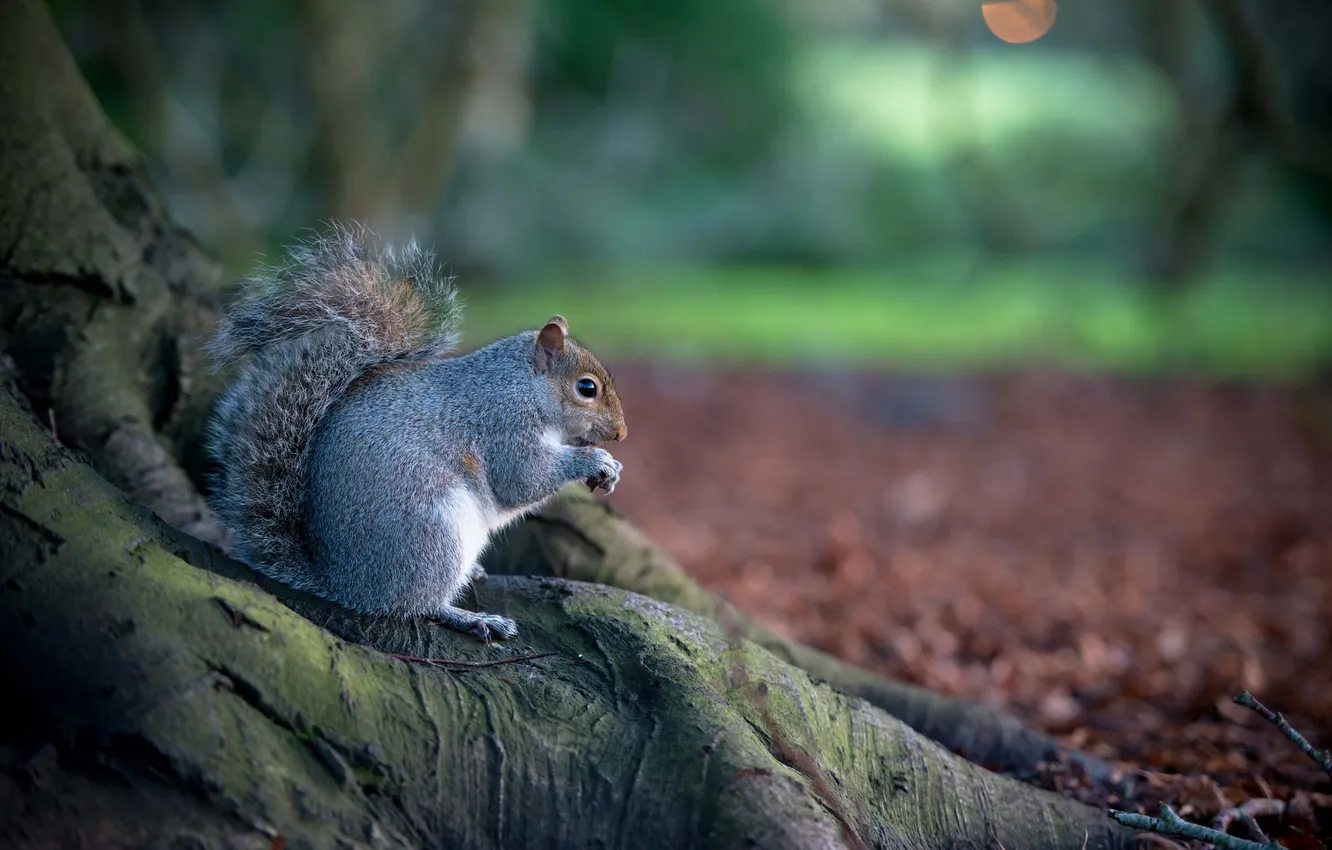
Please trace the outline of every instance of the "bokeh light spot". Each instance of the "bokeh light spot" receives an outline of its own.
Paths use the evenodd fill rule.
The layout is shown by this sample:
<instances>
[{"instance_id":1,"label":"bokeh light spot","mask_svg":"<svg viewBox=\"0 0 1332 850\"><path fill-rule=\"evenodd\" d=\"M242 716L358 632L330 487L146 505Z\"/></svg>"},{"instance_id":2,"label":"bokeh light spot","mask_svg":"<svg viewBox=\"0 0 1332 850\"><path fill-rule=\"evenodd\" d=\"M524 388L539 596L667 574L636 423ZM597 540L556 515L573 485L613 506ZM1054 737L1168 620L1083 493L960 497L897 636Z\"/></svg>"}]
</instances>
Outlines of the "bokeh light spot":
<instances>
[{"instance_id":1,"label":"bokeh light spot","mask_svg":"<svg viewBox=\"0 0 1332 850\"><path fill-rule=\"evenodd\" d=\"M1024 43L1034 41L1047 33L1053 25L1056 15L1056 0L997 0L982 4L982 13L988 27L998 38L1011 43Z\"/></svg>"}]
</instances>

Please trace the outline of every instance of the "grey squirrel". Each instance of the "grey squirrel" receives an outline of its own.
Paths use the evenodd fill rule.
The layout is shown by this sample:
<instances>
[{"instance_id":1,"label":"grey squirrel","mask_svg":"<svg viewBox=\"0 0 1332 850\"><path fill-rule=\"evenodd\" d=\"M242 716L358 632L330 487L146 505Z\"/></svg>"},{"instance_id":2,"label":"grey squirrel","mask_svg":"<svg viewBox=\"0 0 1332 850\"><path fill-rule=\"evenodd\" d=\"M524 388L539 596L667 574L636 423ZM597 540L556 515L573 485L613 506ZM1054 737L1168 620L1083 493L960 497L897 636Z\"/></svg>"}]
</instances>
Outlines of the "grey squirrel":
<instances>
[{"instance_id":1,"label":"grey squirrel","mask_svg":"<svg viewBox=\"0 0 1332 850\"><path fill-rule=\"evenodd\" d=\"M597 443L627 437L625 418L610 374L592 353L569 336L567 321L554 315L540 328L504 338L468 354L451 356L459 341L461 306L455 283L415 241L400 248L384 244L362 227L337 226L290 250L288 261L248 279L241 298L227 310L207 350L219 368L243 363L215 408L206 441L218 466L209 501L234 540L233 555L274 579L365 613L428 617L486 640L515 636L517 624L503 616L467 611L453 604L474 579L484 574L477 560L494 532L539 506L565 484L580 480L609 494L619 481L622 465Z\"/></svg>"}]
</instances>

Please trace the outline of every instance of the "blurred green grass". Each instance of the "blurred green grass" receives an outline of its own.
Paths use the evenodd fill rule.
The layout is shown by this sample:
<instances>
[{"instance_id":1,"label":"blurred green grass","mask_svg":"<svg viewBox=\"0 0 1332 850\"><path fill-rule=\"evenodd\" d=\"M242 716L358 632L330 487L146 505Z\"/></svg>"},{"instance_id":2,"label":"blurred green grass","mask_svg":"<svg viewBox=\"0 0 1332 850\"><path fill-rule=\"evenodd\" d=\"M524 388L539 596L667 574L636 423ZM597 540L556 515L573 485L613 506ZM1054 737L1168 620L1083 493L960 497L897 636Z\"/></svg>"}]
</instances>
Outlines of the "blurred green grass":
<instances>
[{"instance_id":1,"label":"blurred green grass","mask_svg":"<svg viewBox=\"0 0 1332 850\"><path fill-rule=\"evenodd\" d=\"M999 155L1016 154L1033 133L1058 132L1071 139L1086 139L1100 155L1118 159L1148 158L1159 153L1153 146L1170 131L1174 108L1167 85L1143 65L1072 52L1004 49L950 52L911 42L843 42L819 45L804 52L793 69L795 88L804 107L817 117L842 126L885 155L920 166L940 165L977 144Z\"/></svg>"},{"instance_id":2,"label":"blurred green grass","mask_svg":"<svg viewBox=\"0 0 1332 850\"><path fill-rule=\"evenodd\" d=\"M665 271L553 280L501 291L463 285L468 307L465 344L470 347L541 322L556 312L568 317L573 334L614 359L794 366L815 363L921 371L983 371L1041 365L1135 374L1182 373L1270 379L1298 379L1332 362L1332 289L1313 279L1299 280L1234 271L1212 277L1170 303L1104 269L1046 263L995 266L964 276L945 265L889 270L726 269Z\"/></svg>"},{"instance_id":3,"label":"blurred green grass","mask_svg":"<svg viewBox=\"0 0 1332 850\"><path fill-rule=\"evenodd\" d=\"M726 268L637 271L616 268L591 277L557 276L502 291L469 290L468 345L476 345L562 313L576 334L609 358L793 366L818 362L915 371L985 371L1039 365L1135 374L1181 373L1265 379L1298 379L1332 363L1332 290L1311 270L1302 277L1280 269L1229 265L1168 302L1103 259L1061 262L1046 258L969 268L964 260L861 269ZM810 50L797 64L795 83L805 108L824 128L847 134L866 150L915 174L947 175L978 151L1046 230L1075 236L1116 208L1138 217L1148 208L1174 118L1168 88L1142 66L1073 53L1000 50L951 55L918 46L842 43ZM1245 203L1233 219L1273 216L1270 203Z\"/></svg>"}]
</instances>

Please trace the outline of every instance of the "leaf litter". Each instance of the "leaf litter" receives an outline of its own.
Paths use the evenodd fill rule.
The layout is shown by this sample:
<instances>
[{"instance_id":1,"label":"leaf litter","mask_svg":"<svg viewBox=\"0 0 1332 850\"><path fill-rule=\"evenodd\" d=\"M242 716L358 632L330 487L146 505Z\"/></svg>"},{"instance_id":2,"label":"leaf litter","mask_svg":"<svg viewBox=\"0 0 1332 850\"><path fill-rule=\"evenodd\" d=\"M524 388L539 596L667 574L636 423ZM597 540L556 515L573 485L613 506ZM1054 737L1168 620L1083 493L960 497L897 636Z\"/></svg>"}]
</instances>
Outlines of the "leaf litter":
<instances>
[{"instance_id":1,"label":"leaf litter","mask_svg":"<svg viewBox=\"0 0 1332 850\"><path fill-rule=\"evenodd\" d=\"M1225 810L1256 798L1285 800L1283 815L1257 818L1271 837L1306 848L1332 842L1332 781L1273 727L1229 698L1247 689L1322 748L1332 745L1332 388L1044 373L920 377L821 370L795 372L711 371L629 365L616 370L633 437L614 449L627 472L611 500L704 584L774 630L881 673L999 708L1140 776L1128 801L1054 765L1041 783L1094 804L1154 814L1164 801L1186 818L1205 825Z\"/></svg>"}]
</instances>

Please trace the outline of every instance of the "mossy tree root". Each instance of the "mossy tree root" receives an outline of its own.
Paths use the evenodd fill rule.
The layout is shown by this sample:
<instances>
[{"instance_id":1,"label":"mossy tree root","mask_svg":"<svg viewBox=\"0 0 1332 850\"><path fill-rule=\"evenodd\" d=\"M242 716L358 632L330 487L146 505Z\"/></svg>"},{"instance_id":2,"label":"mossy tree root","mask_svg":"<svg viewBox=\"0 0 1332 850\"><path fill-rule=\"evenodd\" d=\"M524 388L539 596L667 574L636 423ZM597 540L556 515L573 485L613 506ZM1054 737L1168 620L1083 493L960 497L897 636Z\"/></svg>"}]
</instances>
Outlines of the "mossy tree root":
<instances>
[{"instance_id":1,"label":"mossy tree root","mask_svg":"<svg viewBox=\"0 0 1332 850\"><path fill-rule=\"evenodd\" d=\"M1104 761L1062 746L1058 741L986 706L942 695L869 672L813 648L779 636L698 585L664 551L604 502L591 499L581 488L571 487L562 492L540 513L504 535L484 561L488 572L504 574L550 575L623 588L676 605L717 622L727 633L755 642L783 660L843 692L858 696L908 724L918 732L976 763L1023 778L1034 776L1041 764L1060 760L1078 763L1092 777L1106 784L1112 781L1112 768Z\"/></svg>"},{"instance_id":2,"label":"mossy tree root","mask_svg":"<svg viewBox=\"0 0 1332 850\"><path fill-rule=\"evenodd\" d=\"M639 594L557 578L496 577L477 585L477 604L516 617L523 630L517 643L486 646L451 630L423 623L364 618L261 579L131 503L70 451L59 448L7 392L0 395L0 537L9 553L0 582L0 639L6 648L3 672L21 714L4 728L7 757L0 834L5 846L32 847L93 839L98 846L270 846L275 834L289 847L663 847L886 848L1019 847L1031 850L1126 846L1128 838L1100 812L979 768L936 745L869 703L821 683L752 641L725 632L710 620ZM461 671L394 659L387 654L479 660L538 652L557 653L542 659Z\"/></svg>"}]
</instances>

